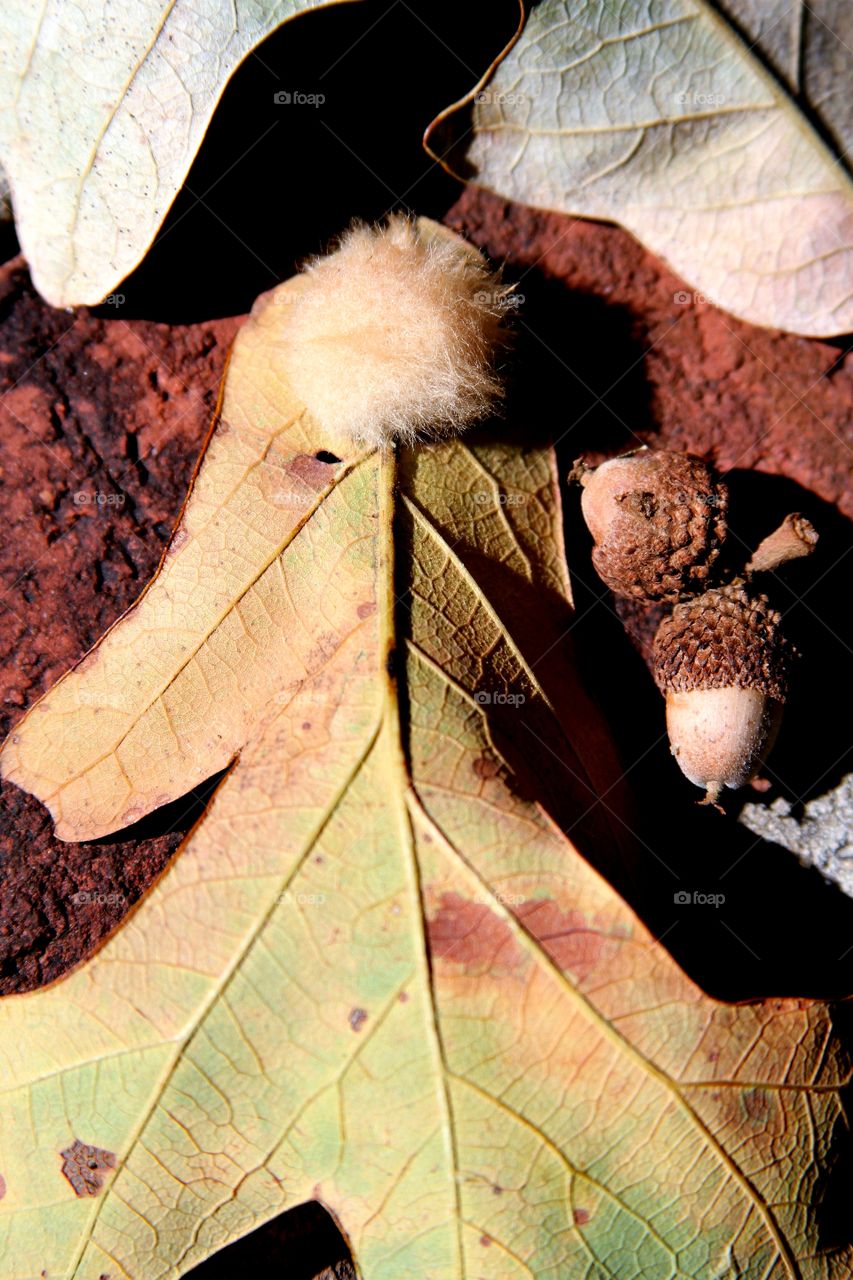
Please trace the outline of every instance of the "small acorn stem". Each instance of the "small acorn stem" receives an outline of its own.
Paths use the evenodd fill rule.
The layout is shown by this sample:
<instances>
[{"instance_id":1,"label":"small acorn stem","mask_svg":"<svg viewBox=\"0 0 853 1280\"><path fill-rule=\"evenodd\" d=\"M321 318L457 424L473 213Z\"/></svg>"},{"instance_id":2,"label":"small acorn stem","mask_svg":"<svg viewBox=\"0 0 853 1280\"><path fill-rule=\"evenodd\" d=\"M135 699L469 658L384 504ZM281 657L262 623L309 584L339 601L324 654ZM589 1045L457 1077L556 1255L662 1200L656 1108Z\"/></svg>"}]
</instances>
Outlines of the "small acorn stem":
<instances>
[{"instance_id":1,"label":"small acorn stem","mask_svg":"<svg viewBox=\"0 0 853 1280\"><path fill-rule=\"evenodd\" d=\"M585 462L582 457L575 460L567 476L567 483L572 484L577 483L583 486L588 482L588 477L595 469Z\"/></svg>"},{"instance_id":2,"label":"small acorn stem","mask_svg":"<svg viewBox=\"0 0 853 1280\"><path fill-rule=\"evenodd\" d=\"M772 571L791 560L810 555L813 551L818 540L818 534L809 520L799 513L792 513L787 516L779 527L761 542L746 566L745 572L749 576L759 573Z\"/></svg>"},{"instance_id":3,"label":"small acorn stem","mask_svg":"<svg viewBox=\"0 0 853 1280\"><path fill-rule=\"evenodd\" d=\"M712 805L718 808L722 808L718 803L722 788L722 784L717 781L712 781L707 784L705 797L697 803L701 805Z\"/></svg>"}]
</instances>

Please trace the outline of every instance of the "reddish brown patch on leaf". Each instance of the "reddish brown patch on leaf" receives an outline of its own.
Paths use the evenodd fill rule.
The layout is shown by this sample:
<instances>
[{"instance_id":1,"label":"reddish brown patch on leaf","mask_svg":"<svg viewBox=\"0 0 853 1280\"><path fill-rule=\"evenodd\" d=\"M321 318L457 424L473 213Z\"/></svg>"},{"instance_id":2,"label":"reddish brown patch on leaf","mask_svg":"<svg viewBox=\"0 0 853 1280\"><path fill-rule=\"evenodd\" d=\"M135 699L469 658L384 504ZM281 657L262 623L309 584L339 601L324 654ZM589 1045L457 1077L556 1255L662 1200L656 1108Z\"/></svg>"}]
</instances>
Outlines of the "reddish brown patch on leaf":
<instances>
[{"instance_id":1,"label":"reddish brown patch on leaf","mask_svg":"<svg viewBox=\"0 0 853 1280\"><path fill-rule=\"evenodd\" d=\"M758 1087L746 1091L743 1096L743 1101L747 1116L759 1126L765 1125L769 1114L769 1102L766 1092Z\"/></svg>"},{"instance_id":2,"label":"reddish brown patch on leaf","mask_svg":"<svg viewBox=\"0 0 853 1280\"><path fill-rule=\"evenodd\" d=\"M315 644L309 650L306 660L306 665L309 672L314 672L323 667L334 656L340 645L340 638L335 632L330 631L319 634Z\"/></svg>"},{"instance_id":3,"label":"reddish brown patch on leaf","mask_svg":"<svg viewBox=\"0 0 853 1280\"><path fill-rule=\"evenodd\" d=\"M0 1177L0 1199L4 1198L6 1191L6 1185L5 1180L1 1174Z\"/></svg>"},{"instance_id":4,"label":"reddish brown patch on leaf","mask_svg":"<svg viewBox=\"0 0 853 1280\"><path fill-rule=\"evenodd\" d=\"M360 619L365 619L373 615L376 611L376 603L373 601L367 601L360 604L357 608L357 614Z\"/></svg>"},{"instance_id":5,"label":"reddish brown patch on leaf","mask_svg":"<svg viewBox=\"0 0 853 1280\"><path fill-rule=\"evenodd\" d=\"M522 958L522 951L512 934L510 926L486 905L473 902L453 892L442 894L439 910L428 922L428 934L432 955L461 965L470 969L517 968Z\"/></svg>"},{"instance_id":6,"label":"reddish brown patch on leaf","mask_svg":"<svg viewBox=\"0 0 853 1280\"><path fill-rule=\"evenodd\" d=\"M294 477L313 490L320 490L326 487L330 479L330 470L328 464L311 455L297 455L287 465L286 470Z\"/></svg>"},{"instance_id":7,"label":"reddish brown patch on leaf","mask_svg":"<svg viewBox=\"0 0 853 1280\"><path fill-rule=\"evenodd\" d=\"M560 969L573 975L578 982L584 982L599 963L607 940L603 935L592 929L583 913L572 910L564 912L551 899L525 901L517 910L517 914L527 930L540 942L546 952Z\"/></svg>"},{"instance_id":8,"label":"reddish brown patch on leaf","mask_svg":"<svg viewBox=\"0 0 853 1280\"><path fill-rule=\"evenodd\" d=\"M98 1148L75 1139L71 1146L59 1152L63 1160L62 1172L71 1185L78 1197L93 1196L100 1194L106 1173L115 1168L117 1163L115 1154L107 1150Z\"/></svg>"},{"instance_id":9,"label":"reddish brown patch on leaf","mask_svg":"<svg viewBox=\"0 0 853 1280\"><path fill-rule=\"evenodd\" d=\"M487 755L482 755L475 759L472 767L475 774L482 779L486 780L496 777L500 772L500 764L493 758Z\"/></svg>"},{"instance_id":10,"label":"reddish brown patch on leaf","mask_svg":"<svg viewBox=\"0 0 853 1280\"><path fill-rule=\"evenodd\" d=\"M486 1247L490 1246L492 1242L490 1237L484 1234L480 1237L480 1241L481 1246Z\"/></svg>"},{"instance_id":11,"label":"reddish brown patch on leaf","mask_svg":"<svg viewBox=\"0 0 853 1280\"><path fill-rule=\"evenodd\" d=\"M585 1224L589 1221L590 1217L589 1211L583 1208L575 1208L573 1211L573 1219L575 1224L579 1226Z\"/></svg>"},{"instance_id":12,"label":"reddish brown patch on leaf","mask_svg":"<svg viewBox=\"0 0 853 1280\"><path fill-rule=\"evenodd\" d=\"M368 1017L367 1010L357 1007L351 1010L348 1019L350 1025L353 1031L359 1032L366 1021Z\"/></svg>"},{"instance_id":13,"label":"reddish brown patch on leaf","mask_svg":"<svg viewBox=\"0 0 853 1280\"><path fill-rule=\"evenodd\" d=\"M89 671L99 663L101 655L100 648L95 648L85 655L77 665L75 669L77 673L82 674Z\"/></svg>"},{"instance_id":14,"label":"reddish brown patch on leaf","mask_svg":"<svg viewBox=\"0 0 853 1280\"><path fill-rule=\"evenodd\" d=\"M187 541L188 537L188 531L182 523L175 531L169 544L167 551L167 557L173 556Z\"/></svg>"}]
</instances>

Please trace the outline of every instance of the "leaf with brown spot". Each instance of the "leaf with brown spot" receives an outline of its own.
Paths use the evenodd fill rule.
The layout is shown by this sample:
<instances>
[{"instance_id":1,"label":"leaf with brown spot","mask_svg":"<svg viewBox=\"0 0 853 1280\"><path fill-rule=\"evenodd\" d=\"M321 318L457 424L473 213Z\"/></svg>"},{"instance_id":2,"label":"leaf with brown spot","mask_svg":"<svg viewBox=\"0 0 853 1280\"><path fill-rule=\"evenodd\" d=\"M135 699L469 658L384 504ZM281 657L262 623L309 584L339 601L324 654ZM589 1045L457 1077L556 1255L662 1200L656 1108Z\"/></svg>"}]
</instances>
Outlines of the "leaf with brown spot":
<instances>
[{"instance_id":1,"label":"leaf with brown spot","mask_svg":"<svg viewBox=\"0 0 853 1280\"><path fill-rule=\"evenodd\" d=\"M62 1173L69 1183L78 1197L95 1196L101 1192L106 1174L116 1167L116 1159L113 1153L81 1141L75 1137L74 1143L60 1153L62 1161Z\"/></svg>"},{"instance_id":2,"label":"leaf with brown spot","mask_svg":"<svg viewBox=\"0 0 853 1280\"><path fill-rule=\"evenodd\" d=\"M843 1280L853 1265L850 1242L823 1236L822 1200L848 1140L842 1097L851 1065L828 1006L801 999L731 1007L703 994L563 835L553 815L578 823L578 841L617 849L613 761L575 749L595 737L595 715L558 640L572 620L553 455L503 427L411 453L360 453L319 433L281 378L276 293L260 300L234 346L217 429L181 520L183 535L138 603L100 642L98 660L68 674L18 726L2 753L5 773L46 800L64 837L84 840L109 831L235 761L200 824L146 899L88 963L50 988L0 1002L0 1165L9 1184L0 1219L3 1280L47 1273L70 1280L175 1278L283 1209L313 1197L329 1207L347 1234L365 1280L467 1280L718 1279ZM58 1158L82 1136L117 1162L97 1196L74 1194ZM324 474L297 460L334 453Z\"/></svg>"}]
</instances>

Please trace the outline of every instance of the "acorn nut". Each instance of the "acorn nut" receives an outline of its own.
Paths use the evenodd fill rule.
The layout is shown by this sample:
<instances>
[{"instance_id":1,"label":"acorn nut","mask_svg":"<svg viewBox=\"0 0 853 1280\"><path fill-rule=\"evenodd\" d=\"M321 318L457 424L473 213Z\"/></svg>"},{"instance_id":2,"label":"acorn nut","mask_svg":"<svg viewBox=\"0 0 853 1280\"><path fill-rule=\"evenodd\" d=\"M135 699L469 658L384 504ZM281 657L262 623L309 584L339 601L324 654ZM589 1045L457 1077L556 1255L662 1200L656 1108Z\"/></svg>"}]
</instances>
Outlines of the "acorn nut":
<instances>
[{"instance_id":1,"label":"acorn nut","mask_svg":"<svg viewBox=\"0 0 853 1280\"><path fill-rule=\"evenodd\" d=\"M612 459L591 470L578 463L573 473L583 485L582 511L595 543L591 558L600 578L617 594L631 598L670 602L704 590L726 534L727 487L706 463L694 454L644 449L629 455Z\"/></svg>"},{"instance_id":2,"label":"acorn nut","mask_svg":"<svg viewBox=\"0 0 853 1280\"><path fill-rule=\"evenodd\" d=\"M666 718L671 750L686 778L707 790L703 803L716 803L723 787L738 788L753 778L775 741L786 695L789 668L794 652L781 632L781 617L764 595L750 594L742 584L708 590L698 598L676 605L671 616L661 623L654 641L655 677L666 698Z\"/></svg>"}]
</instances>

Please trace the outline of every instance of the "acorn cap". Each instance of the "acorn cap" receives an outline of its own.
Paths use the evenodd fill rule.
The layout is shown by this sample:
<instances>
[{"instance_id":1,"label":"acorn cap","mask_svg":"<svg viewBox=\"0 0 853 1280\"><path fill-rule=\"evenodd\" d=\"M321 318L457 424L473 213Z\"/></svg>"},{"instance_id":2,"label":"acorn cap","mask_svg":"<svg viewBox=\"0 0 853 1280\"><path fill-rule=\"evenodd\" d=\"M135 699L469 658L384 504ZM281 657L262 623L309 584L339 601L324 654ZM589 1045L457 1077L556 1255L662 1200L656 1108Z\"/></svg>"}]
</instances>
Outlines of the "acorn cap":
<instances>
[{"instance_id":1,"label":"acorn cap","mask_svg":"<svg viewBox=\"0 0 853 1280\"><path fill-rule=\"evenodd\" d=\"M781 703L785 701L791 659L794 652L782 634L780 613L771 607L766 595L751 595L742 584L709 589L698 598L677 604L671 616L662 622L656 634L654 646L655 678L663 692L684 692L697 689L741 688L755 690Z\"/></svg>"},{"instance_id":2,"label":"acorn cap","mask_svg":"<svg viewBox=\"0 0 853 1280\"><path fill-rule=\"evenodd\" d=\"M617 595L667 602L704 590L726 534L727 487L707 464L696 455L662 450L643 450L625 457L613 459L592 470L580 470L583 515L596 543L591 558L600 577Z\"/></svg>"}]
</instances>

